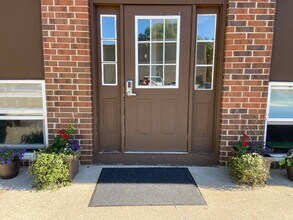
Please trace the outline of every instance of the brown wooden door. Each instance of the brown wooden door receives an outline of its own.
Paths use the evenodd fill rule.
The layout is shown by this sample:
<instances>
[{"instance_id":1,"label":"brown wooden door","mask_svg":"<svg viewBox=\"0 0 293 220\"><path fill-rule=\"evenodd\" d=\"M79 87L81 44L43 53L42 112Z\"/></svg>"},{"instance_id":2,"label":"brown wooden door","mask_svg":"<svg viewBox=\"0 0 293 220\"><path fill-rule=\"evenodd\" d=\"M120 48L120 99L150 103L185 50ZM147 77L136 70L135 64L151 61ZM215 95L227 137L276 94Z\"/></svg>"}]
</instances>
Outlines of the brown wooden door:
<instances>
[{"instance_id":1,"label":"brown wooden door","mask_svg":"<svg viewBox=\"0 0 293 220\"><path fill-rule=\"evenodd\" d=\"M126 151L159 152L187 152L188 108L189 74L190 58L190 44L191 18L192 8L189 6L125 6L124 15L124 24L125 32L124 36L125 46L125 54L124 58L125 66L125 81L131 80L133 83L133 92L137 96L129 96L125 93L125 105Z\"/></svg>"}]
</instances>

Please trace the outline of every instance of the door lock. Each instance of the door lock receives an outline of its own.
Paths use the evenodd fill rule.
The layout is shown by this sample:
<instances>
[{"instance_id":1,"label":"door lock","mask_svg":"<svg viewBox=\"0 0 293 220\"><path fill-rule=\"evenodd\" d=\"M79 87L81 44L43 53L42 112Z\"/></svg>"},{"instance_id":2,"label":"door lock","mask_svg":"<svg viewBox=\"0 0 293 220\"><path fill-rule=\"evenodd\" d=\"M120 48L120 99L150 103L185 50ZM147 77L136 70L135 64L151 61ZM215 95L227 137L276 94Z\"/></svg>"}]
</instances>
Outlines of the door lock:
<instances>
[{"instance_id":1,"label":"door lock","mask_svg":"<svg viewBox=\"0 0 293 220\"><path fill-rule=\"evenodd\" d=\"M133 81L131 80L127 80L126 83L126 95L129 96L137 96L135 95L137 94L133 93Z\"/></svg>"}]
</instances>

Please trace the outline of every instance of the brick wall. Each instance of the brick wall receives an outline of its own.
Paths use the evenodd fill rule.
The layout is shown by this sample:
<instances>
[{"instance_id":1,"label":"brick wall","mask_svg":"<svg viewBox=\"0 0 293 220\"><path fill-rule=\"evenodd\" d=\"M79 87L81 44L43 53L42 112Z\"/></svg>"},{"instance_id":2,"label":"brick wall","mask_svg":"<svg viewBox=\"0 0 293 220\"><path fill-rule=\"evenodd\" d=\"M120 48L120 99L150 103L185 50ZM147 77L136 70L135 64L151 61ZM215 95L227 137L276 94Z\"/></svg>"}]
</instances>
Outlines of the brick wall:
<instances>
[{"instance_id":1,"label":"brick wall","mask_svg":"<svg viewBox=\"0 0 293 220\"><path fill-rule=\"evenodd\" d=\"M263 140L269 77L272 45L275 9L275 0L228 0L227 23L225 41L225 55L223 77L221 108L220 147L220 152L219 159L220 165L226 165L231 147L241 136L245 131L257 140Z\"/></svg>"},{"instance_id":2,"label":"brick wall","mask_svg":"<svg viewBox=\"0 0 293 220\"><path fill-rule=\"evenodd\" d=\"M78 126L76 136L80 141L83 148L81 160L84 164L88 164L92 163L93 150L92 149L93 140L92 121L92 100L90 50L89 25L89 13L88 0L41 0L42 14L43 45L44 51L45 73L47 99L48 117L49 139L52 139L54 133L61 128L66 128L68 122L74 118Z\"/></svg>"}]
</instances>

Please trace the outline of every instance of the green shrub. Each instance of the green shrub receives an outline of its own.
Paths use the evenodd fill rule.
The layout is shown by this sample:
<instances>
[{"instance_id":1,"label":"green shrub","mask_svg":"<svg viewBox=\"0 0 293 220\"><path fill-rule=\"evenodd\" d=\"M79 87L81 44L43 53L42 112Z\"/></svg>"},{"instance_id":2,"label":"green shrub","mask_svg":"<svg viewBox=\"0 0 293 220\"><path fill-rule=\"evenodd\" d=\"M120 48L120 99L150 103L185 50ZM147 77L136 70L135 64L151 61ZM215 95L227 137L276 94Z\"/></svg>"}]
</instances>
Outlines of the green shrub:
<instances>
[{"instance_id":1,"label":"green shrub","mask_svg":"<svg viewBox=\"0 0 293 220\"><path fill-rule=\"evenodd\" d=\"M63 159L64 155L61 154L40 152L36 154L36 159L30 168L30 172L33 177L33 186L38 190L47 190L45 189L52 190L57 189L64 186L70 185L71 181L69 175L69 167L67 163Z\"/></svg>"},{"instance_id":2,"label":"green shrub","mask_svg":"<svg viewBox=\"0 0 293 220\"><path fill-rule=\"evenodd\" d=\"M260 155L256 153L251 153L253 154L245 154L238 157L232 157L230 160L231 175L234 180L239 184L243 184L251 186L264 185L267 181L269 177L269 170L265 165L264 158Z\"/></svg>"}]
</instances>

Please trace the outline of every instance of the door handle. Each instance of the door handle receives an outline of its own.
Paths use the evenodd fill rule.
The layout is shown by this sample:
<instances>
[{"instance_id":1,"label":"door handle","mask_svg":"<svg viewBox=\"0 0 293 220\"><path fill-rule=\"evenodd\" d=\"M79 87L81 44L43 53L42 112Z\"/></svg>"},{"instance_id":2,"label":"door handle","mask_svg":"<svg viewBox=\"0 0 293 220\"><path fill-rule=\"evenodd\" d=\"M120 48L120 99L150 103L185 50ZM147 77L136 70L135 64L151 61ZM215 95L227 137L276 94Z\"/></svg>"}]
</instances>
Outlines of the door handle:
<instances>
[{"instance_id":1,"label":"door handle","mask_svg":"<svg viewBox=\"0 0 293 220\"><path fill-rule=\"evenodd\" d=\"M135 95L137 94L133 93L133 81L131 80L127 80L126 83L126 95L129 96L137 96Z\"/></svg>"}]
</instances>

